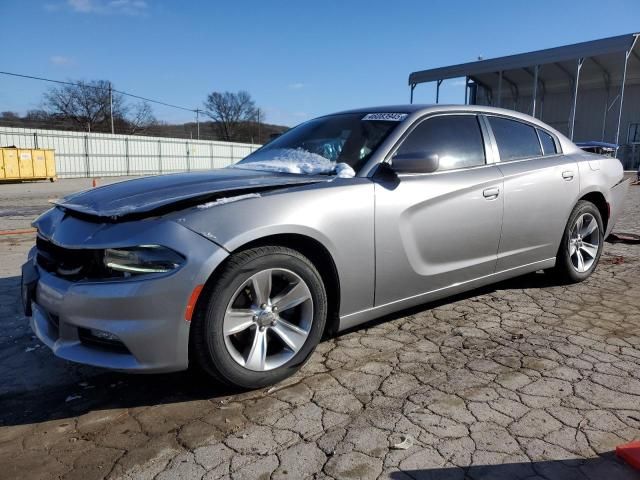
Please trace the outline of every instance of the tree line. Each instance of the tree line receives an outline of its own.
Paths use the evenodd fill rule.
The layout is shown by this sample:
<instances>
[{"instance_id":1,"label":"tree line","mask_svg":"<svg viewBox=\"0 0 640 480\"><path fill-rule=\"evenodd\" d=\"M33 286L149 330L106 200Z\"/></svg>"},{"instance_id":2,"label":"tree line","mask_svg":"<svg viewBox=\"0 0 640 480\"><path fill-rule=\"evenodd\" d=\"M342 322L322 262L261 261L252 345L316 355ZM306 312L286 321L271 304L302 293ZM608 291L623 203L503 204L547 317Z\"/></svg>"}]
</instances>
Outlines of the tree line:
<instances>
[{"instance_id":1,"label":"tree line","mask_svg":"<svg viewBox=\"0 0 640 480\"><path fill-rule=\"evenodd\" d=\"M171 133L178 131L180 126L158 121L149 102L143 101L131 102L121 93L114 89L109 81L99 80L86 82L80 81L52 87L44 92L40 109L30 110L23 117L14 112L0 112L0 122L4 125L45 128L57 128L105 133L109 133L113 130L121 134L151 134L172 136ZM282 132L287 127L265 124L263 111L258 107L249 93L245 91L231 92L214 92L208 94L199 112L202 116L200 130L203 137L227 141L263 143L271 136ZM188 122L189 128L193 129L197 125ZM189 134L194 138L192 129Z\"/></svg>"}]
</instances>

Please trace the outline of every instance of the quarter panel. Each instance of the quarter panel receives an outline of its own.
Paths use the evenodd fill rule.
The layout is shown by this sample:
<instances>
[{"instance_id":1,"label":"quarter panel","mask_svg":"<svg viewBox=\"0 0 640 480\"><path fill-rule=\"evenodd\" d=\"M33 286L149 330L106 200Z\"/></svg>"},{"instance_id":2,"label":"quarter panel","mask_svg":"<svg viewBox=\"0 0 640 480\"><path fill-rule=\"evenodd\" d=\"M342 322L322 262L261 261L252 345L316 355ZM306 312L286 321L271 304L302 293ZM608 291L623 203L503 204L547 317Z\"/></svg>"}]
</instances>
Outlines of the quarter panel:
<instances>
[{"instance_id":1,"label":"quarter panel","mask_svg":"<svg viewBox=\"0 0 640 480\"><path fill-rule=\"evenodd\" d=\"M523 265L555 257L570 213L578 198L580 188L578 166L574 157L565 155L550 156L528 160L508 162L498 164L504 176L504 193L505 209L496 271L508 270ZM573 172L573 180L568 181L563 178L563 172Z\"/></svg>"},{"instance_id":2,"label":"quarter panel","mask_svg":"<svg viewBox=\"0 0 640 480\"><path fill-rule=\"evenodd\" d=\"M610 217L608 222L606 232L604 232L605 238L610 234L616 222L623 205L627 187L621 183L624 177L623 167L619 160L615 158L592 154L585 153L578 158L578 163L580 174L580 197L592 192L599 192L604 196L605 200L609 206Z\"/></svg>"}]
</instances>

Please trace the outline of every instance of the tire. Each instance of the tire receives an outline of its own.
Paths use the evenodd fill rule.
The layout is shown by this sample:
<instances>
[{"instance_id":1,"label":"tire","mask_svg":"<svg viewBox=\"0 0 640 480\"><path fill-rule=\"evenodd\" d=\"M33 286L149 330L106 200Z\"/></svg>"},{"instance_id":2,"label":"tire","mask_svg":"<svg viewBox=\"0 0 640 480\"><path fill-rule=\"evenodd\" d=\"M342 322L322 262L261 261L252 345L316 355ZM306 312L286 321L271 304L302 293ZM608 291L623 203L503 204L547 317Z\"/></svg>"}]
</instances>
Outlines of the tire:
<instances>
[{"instance_id":1,"label":"tire","mask_svg":"<svg viewBox=\"0 0 640 480\"><path fill-rule=\"evenodd\" d=\"M604 241L604 231L601 213L593 203L581 200L575 206L566 225L556 259L556 265L551 271L557 278L565 283L576 283L581 282L588 278L596 268L602 252ZM582 235L593 227L594 222L598 229L586 236ZM582 228L578 229L577 221L582 220ZM575 242L577 233L581 235L577 245Z\"/></svg>"},{"instance_id":2,"label":"tire","mask_svg":"<svg viewBox=\"0 0 640 480\"><path fill-rule=\"evenodd\" d=\"M194 361L207 373L225 384L246 389L254 389L274 384L292 375L304 364L319 343L325 328L327 313L327 296L320 274L307 258L295 250L279 246L265 246L250 249L233 254L213 282L205 287L192 322L190 336L190 352ZM291 299L287 305L286 291L291 293ZM261 308L257 301L268 298ZM291 348L283 338L290 342Z\"/></svg>"}]
</instances>

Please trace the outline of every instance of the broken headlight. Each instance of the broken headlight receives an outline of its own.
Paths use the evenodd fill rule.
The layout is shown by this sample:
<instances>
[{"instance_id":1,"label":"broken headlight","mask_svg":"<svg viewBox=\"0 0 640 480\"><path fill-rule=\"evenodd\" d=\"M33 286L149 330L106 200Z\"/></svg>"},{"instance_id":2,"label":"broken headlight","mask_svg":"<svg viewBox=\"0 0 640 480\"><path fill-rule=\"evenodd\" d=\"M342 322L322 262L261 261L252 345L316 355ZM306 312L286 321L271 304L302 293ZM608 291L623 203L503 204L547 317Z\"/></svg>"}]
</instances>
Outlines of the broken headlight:
<instances>
[{"instance_id":1,"label":"broken headlight","mask_svg":"<svg viewBox=\"0 0 640 480\"><path fill-rule=\"evenodd\" d=\"M160 273L168 272L181 266L184 261L184 257L169 248L157 245L142 245L142 246L123 248L113 248L104 250L103 260L105 267L111 270L131 274L137 274Z\"/></svg>"}]
</instances>

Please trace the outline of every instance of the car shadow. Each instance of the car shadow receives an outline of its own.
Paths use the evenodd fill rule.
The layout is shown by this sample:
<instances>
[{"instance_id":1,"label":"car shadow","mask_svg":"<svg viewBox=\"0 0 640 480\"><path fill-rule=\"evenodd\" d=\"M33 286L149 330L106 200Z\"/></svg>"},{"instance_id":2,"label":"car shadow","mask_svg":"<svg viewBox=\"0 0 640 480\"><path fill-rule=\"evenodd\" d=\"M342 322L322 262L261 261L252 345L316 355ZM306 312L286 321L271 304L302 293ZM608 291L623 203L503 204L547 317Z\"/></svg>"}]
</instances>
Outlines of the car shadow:
<instances>
[{"instance_id":1,"label":"car shadow","mask_svg":"<svg viewBox=\"0 0 640 480\"><path fill-rule=\"evenodd\" d=\"M556 460L514 463L508 463L493 465L475 465L461 468L457 467L399 471L390 473L389 478L396 480L484 480L507 479L543 478L547 480L584 479L625 479L640 478L640 474L634 470L610 451L593 458L581 459Z\"/></svg>"},{"instance_id":2,"label":"car shadow","mask_svg":"<svg viewBox=\"0 0 640 480\"><path fill-rule=\"evenodd\" d=\"M0 328L4 334L0 338L0 426L29 424L72 417L96 410L137 407L226 397L240 392L215 382L204 374L195 370L170 374L138 375L120 373L72 363L57 358L32 333L20 303L20 276L0 277Z\"/></svg>"},{"instance_id":3,"label":"car shadow","mask_svg":"<svg viewBox=\"0 0 640 480\"><path fill-rule=\"evenodd\" d=\"M441 299L429 302L412 307L377 318L363 324L340 331L336 336L342 336L362 329L371 328L384 323L420 313L444 305L492 293L501 290L513 290L547 288L557 286L563 286L563 283L552 275L544 273L542 271L527 274L464 292Z\"/></svg>"},{"instance_id":4,"label":"car shadow","mask_svg":"<svg viewBox=\"0 0 640 480\"><path fill-rule=\"evenodd\" d=\"M0 328L10 334L0 340L0 426L28 424L73 417L97 410L140 407L207 399L213 400L245 392L224 386L198 371L189 371L170 374L137 375L120 373L72 363L57 358L33 336L20 305L20 277L0 278L0 293L7 298L15 299L15 304L9 305L9 310L0 310ZM448 303L504 289L544 288L555 284L549 275L531 274L386 316L363 325L341 332L339 336L388 321L397 319Z\"/></svg>"}]
</instances>

